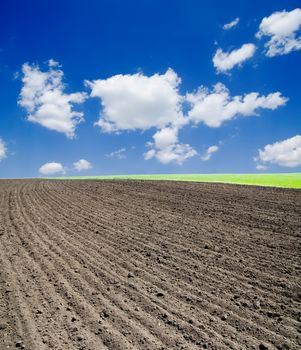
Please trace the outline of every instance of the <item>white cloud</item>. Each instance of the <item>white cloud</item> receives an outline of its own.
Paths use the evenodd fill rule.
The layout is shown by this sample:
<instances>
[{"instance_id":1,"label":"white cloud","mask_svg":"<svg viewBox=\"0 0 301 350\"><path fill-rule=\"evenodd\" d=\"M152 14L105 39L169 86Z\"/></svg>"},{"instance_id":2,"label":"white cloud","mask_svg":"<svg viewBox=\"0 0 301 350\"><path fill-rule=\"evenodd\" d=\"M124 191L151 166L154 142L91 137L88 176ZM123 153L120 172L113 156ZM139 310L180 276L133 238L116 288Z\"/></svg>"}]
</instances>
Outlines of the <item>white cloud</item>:
<instances>
[{"instance_id":1,"label":"white cloud","mask_svg":"<svg viewBox=\"0 0 301 350\"><path fill-rule=\"evenodd\" d=\"M264 165L258 164L256 167L257 170L264 170L268 169L268 167Z\"/></svg>"},{"instance_id":2,"label":"white cloud","mask_svg":"<svg viewBox=\"0 0 301 350\"><path fill-rule=\"evenodd\" d=\"M126 157L126 153L125 155L126 149L127 148L122 148L117 150L106 154L104 155L108 158L115 158L119 159L119 160L127 158Z\"/></svg>"},{"instance_id":3,"label":"white cloud","mask_svg":"<svg viewBox=\"0 0 301 350\"><path fill-rule=\"evenodd\" d=\"M7 149L4 141L0 138L0 161L6 157L7 153Z\"/></svg>"},{"instance_id":4,"label":"white cloud","mask_svg":"<svg viewBox=\"0 0 301 350\"><path fill-rule=\"evenodd\" d=\"M297 8L289 12L285 11L279 12L275 12L268 17L264 17L261 22L258 33L255 35L259 38L263 36L269 36L270 40L265 44L266 50L266 56L270 57L287 54L292 51L301 49L301 35L297 36L297 32L301 27L301 8Z\"/></svg>"},{"instance_id":5,"label":"white cloud","mask_svg":"<svg viewBox=\"0 0 301 350\"><path fill-rule=\"evenodd\" d=\"M61 67L61 66L58 62L53 59L50 59L48 62L49 67Z\"/></svg>"},{"instance_id":6,"label":"white cloud","mask_svg":"<svg viewBox=\"0 0 301 350\"><path fill-rule=\"evenodd\" d=\"M217 152L219 149L220 148L216 145L213 145L209 147L208 148L205 153L201 158L203 161L208 161L212 157L213 153Z\"/></svg>"},{"instance_id":7,"label":"white cloud","mask_svg":"<svg viewBox=\"0 0 301 350\"><path fill-rule=\"evenodd\" d=\"M149 160L154 157L155 157L156 153L156 150L155 149L152 149L148 150L148 151L143 154L145 155L143 155L145 160ZM148 145L151 146L151 143Z\"/></svg>"},{"instance_id":8,"label":"white cloud","mask_svg":"<svg viewBox=\"0 0 301 350\"><path fill-rule=\"evenodd\" d=\"M88 161L84 159L82 159L78 160L79 161L73 163L74 166L77 171L79 171L88 170L92 168L92 164Z\"/></svg>"},{"instance_id":9,"label":"white cloud","mask_svg":"<svg viewBox=\"0 0 301 350\"><path fill-rule=\"evenodd\" d=\"M126 130L146 130L153 127L157 128L161 128L171 124L178 125L183 123L183 116L181 108L181 104L183 99L178 92L178 87L181 81L177 74L172 69L168 69L163 75L155 74L151 76L146 76L141 73L130 75L116 75L109 78L101 80L87 81L86 84L92 89L91 94L92 97L98 97L101 99L102 109L101 116L96 125L100 126L104 132L116 132Z\"/></svg>"},{"instance_id":10,"label":"white cloud","mask_svg":"<svg viewBox=\"0 0 301 350\"><path fill-rule=\"evenodd\" d=\"M154 157L161 163L164 164L174 163L180 165L187 159L193 157L198 153L188 144L182 144L178 142L178 132L177 128L164 128L156 132L153 136L154 143L148 143L148 146L153 147L144 154L144 159L148 160Z\"/></svg>"},{"instance_id":11,"label":"white cloud","mask_svg":"<svg viewBox=\"0 0 301 350\"><path fill-rule=\"evenodd\" d=\"M236 18L232 21L224 25L223 28L224 30L228 30L234 27L239 23L240 19L241 18L236 17L238 18Z\"/></svg>"},{"instance_id":12,"label":"white cloud","mask_svg":"<svg viewBox=\"0 0 301 350\"><path fill-rule=\"evenodd\" d=\"M163 128L155 133L153 136L156 148L161 149L167 148L168 147L173 144L176 144L178 141L178 130L175 128Z\"/></svg>"},{"instance_id":13,"label":"white cloud","mask_svg":"<svg viewBox=\"0 0 301 350\"><path fill-rule=\"evenodd\" d=\"M274 109L286 103L287 99L281 96L280 92L272 93L266 96L261 96L256 92L250 93L243 96L237 96L231 97L227 88L221 83L215 85L212 92L202 86L196 92L188 93L183 97L179 92L180 78L172 69L168 69L164 74L154 74L150 76L146 76L141 73L130 75L116 75L102 80L86 81L86 85L91 88L91 96L100 98L101 104L101 111L99 120L95 123L105 132L112 133L119 133L126 131L156 129L153 138L153 142L149 143L150 149L143 155L146 160L155 158L162 163L167 164L173 162L180 165L187 159L196 155L197 151L188 144L181 144L178 139L178 131L183 127L191 123L196 124L202 122L211 127L219 127L225 122L241 115L246 116L256 115L258 108ZM105 155L109 157L125 158L123 153L118 150Z\"/></svg>"},{"instance_id":14,"label":"white cloud","mask_svg":"<svg viewBox=\"0 0 301 350\"><path fill-rule=\"evenodd\" d=\"M281 166L290 167L294 167L301 166L301 135L297 135L291 138L271 144L266 145L263 150L259 150L259 160L264 163L269 163L276 164Z\"/></svg>"},{"instance_id":15,"label":"white cloud","mask_svg":"<svg viewBox=\"0 0 301 350\"><path fill-rule=\"evenodd\" d=\"M203 87L199 88L195 93L189 93L186 97L191 106L191 108L188 114L190 121L196 124L202 122L211 127L220 127L224 122L240 116L248 116L257 115L257 109L262 108L274 110L280 106L285 105L288 99L282 96L280 92L271 93L266 96L261 96L256 91L242 96L237 96L231 97L228 89L223 84L219 83L214 86L213 91L210 91Z\"/></svg>"},{"instance_id":16,"label":"white cloud","mask_svg":"<svg viewBox=\"0 0 301 350\"><path fill-rule=\"evenodd\" d=\"M50 163L46 163L39 168L39 172L44 175L51 175L61 173L61 174L65 174L65 170L62 164L61 163L53 162L48 162Z\"/></svg>"},{"instance_id":17,"label":"white cloud","mask_svg":"<svg viewBox=\"0 0 301 350\"><path fill-rule=\"evenodd\" d=\"M242 45L239 49L234 50L230 52L223 52L222 49L218 48L213 58L213 63L218 72L222 72L224 73L232 69L235 65L240 65L245 61L253 56L256 50L256 46L251 43L250 43Z\"/></svg>"},{"instance_id":18,"label":"white cloud","mask_svg":"<svg viewBox=\"0 0 301 350\"><path fill-rule=\"evenodd\" d=\"M173 144L163 149L151 149L144 154L144 160L148 160L154 157L161 163L164 164L175 163L179 165L181 165L185 160L194 156L198 154L197 153L190 145L177 143L178 144Z\"/></svg>"},{"instance_id":19,"label":"white cloud","mask_svg":"<svg viewBox=\"0 0 301 350\"><path fill-rule=\"evenodd\" d=\"M48 62L49 70L44 72L40 70L39 66L31 65L27 63L23 64L22 68L23 76L22 80L23 84L18 103L28 111L27 120L41 125L49 129L63 133L70 138L75 138L75 131L77 124L83 121L83 113L74 111L73 104L81 104L86 98L86 93L72 93L70 94L64 93L65 87L62 81L64 73L59 68L59 64L52 59Z\"/></svg>"}]
</instances>

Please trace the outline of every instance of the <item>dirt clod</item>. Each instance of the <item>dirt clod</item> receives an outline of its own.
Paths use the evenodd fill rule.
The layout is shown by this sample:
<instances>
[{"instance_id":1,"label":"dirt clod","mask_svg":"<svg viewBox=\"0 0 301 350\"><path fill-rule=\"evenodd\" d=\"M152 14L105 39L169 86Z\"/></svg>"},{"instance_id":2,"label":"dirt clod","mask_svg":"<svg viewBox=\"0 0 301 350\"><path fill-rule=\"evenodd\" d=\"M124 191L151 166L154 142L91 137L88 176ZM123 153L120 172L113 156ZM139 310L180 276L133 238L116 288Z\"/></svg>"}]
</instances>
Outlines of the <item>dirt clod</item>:
<instances>
[{"instance_id":1,"label":"dirt clod","mask_svg":"<svg viewBox=\"0 0 301 350\"><path fill-rule=\"evenodd\" d=\"M0 180L0 232L6 231L0 238L0 350L18 348L32 350L48 349L109 350L137 349L146 350L197 350L201 349L220 350L234 349L255 350L299 350L301 346L300 330L301 310L300 240L301 190L295 190L216 184L152 181L68 181L36 179L32 180Z\"/></svg>"},{"instance_id":2,"label":"dirt clod","mask_svg":"<svg viewBox=\"0 0 301 350\"><path fill-rule=\"evenodd\" d=\"M0 330L5 330L7 328L7 324L3 323L0 323Z\"/></svg>"},{"instance_id":3,"label":"dirt clod","mask_svg":"<svg viewBox=\"0 0 301 350\"><path fill-rule=\"evenodd\" d=\"M16 348L25 349L25 346L21 340L20 340L16 342L15 345Z\"/></svg>"},{"instance_id":4,"label":"dirt clod","mask_svg":"<svg viewBox=\"0 0 301 350\"><path fill-rule=\"evenodd\" d=\"M227 320L228 316L227 314L223 314L221 317L222 320L225 321Z\"/></svg>"}]
</instances>

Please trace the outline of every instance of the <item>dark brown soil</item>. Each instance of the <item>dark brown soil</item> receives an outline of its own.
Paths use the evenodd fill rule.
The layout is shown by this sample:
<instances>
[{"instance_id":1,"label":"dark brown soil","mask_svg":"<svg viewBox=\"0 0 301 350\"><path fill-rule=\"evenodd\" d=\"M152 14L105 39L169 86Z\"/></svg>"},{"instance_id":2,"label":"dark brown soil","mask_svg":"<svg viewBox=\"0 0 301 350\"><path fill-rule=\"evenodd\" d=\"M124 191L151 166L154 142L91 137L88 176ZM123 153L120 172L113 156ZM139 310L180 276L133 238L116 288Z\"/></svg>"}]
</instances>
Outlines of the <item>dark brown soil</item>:
<instances>
[{"instance_id":1,"label":"dark brown soil","mask_svg":"<svg viewBox=\"0 0 301 350\"><path fill-rule=\"evenodd\" d=\"M0 350L17 348L32 350L55 349L65 350L80 349L90 350L107 349L166 349L301 349L301 290L300 286L301 220L301 191L229 185L174 182L2 180L0 184Z\"/></svg>"}]
</instances>

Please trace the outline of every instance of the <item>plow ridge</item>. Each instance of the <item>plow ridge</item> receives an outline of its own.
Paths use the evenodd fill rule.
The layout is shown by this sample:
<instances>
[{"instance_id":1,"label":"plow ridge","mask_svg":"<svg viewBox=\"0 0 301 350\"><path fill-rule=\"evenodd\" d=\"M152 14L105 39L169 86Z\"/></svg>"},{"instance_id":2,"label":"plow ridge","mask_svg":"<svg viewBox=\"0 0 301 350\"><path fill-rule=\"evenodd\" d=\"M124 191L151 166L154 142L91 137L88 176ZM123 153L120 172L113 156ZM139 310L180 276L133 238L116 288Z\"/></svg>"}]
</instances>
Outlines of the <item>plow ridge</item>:
<instances>
[{"instance_id":1,"label":"plow ridge","mask_svg":"<svg viewBox=\"0 0 301 350\"><path fill-rule=\"evenodd\" d=\"M225 185L128 181L83 181L1 180L0 185L0 350L21 345L25 349L88 349L92 350L127 349L258 349L261 343L271 349L297 349L301 348L300 279L300 243L301 191Z\"/></svg>"}]
</instances>

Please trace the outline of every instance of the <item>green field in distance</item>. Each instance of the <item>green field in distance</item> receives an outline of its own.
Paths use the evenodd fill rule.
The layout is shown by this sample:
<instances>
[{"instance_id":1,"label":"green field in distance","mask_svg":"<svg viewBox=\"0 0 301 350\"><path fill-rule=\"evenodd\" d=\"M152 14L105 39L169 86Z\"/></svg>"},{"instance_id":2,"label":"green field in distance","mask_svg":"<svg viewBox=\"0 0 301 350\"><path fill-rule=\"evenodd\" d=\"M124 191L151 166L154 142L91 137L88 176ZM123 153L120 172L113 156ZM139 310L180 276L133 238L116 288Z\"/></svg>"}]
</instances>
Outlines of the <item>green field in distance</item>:
<instances>
[{"instance_id":1,"label":"green field in distance","mask_svg":"<svg viewBox=\"0 0 301 350\"><path fill-rule=\"evenodd\" d=\"M131 175L94 176L81 176L59 177L53 177L50 179L64 179L83 180L87 179L92 180L110 180L114 179L119 180L157 180L180 181L207 182L225 183L249 185L270 186L276 187L297 188L301 189L301 173L278 173L276 174L177 174Z\"/></svg>"}]
</instances>

